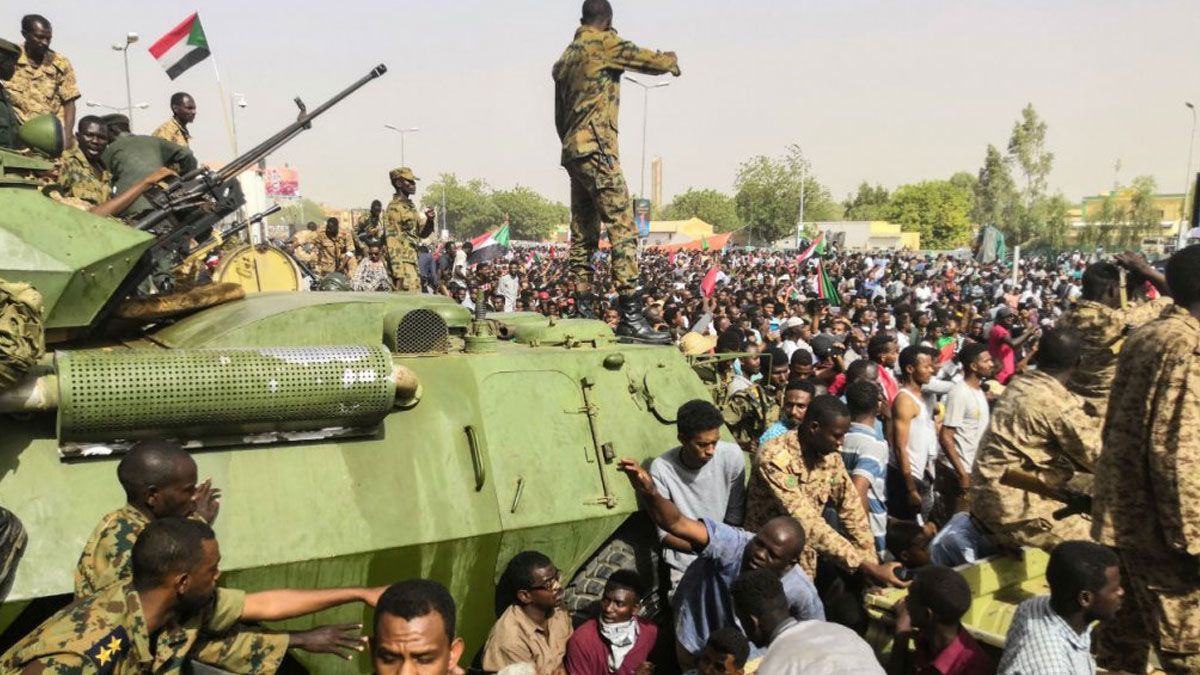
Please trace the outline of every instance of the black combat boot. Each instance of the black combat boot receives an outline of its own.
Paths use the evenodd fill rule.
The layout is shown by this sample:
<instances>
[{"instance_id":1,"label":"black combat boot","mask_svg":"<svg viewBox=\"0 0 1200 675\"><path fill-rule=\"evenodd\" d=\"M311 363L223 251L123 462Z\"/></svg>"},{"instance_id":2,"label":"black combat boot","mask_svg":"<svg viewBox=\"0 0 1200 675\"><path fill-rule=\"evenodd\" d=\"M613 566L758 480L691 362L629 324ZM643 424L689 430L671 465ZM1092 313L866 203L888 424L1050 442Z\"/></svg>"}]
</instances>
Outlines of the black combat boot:
<instances>
[{"instance_id":1,"label":"black combat boot","mask_svg":"<svg viewBox=\"0 0 1200 675\"><path fill-rule=\"evenodd\" d=\"M600 318L597 312L599 302L599 298L593 293L589 291L576 291L572 296L575 302L575 305L578 316L583 319L596 319Z\"/></svg>"},{"instance_id":2,"label":"black combat boot","mask_svg":"<svg viewBox=\"0 0 1200 675\"><path fill-rule=\"evenodd\" d=\"M618 304L618 309L620 313L620 322L615 331L618 337L630 341L658 344L669 344L671 340L671 334L655 330L643 315L643 306L640 298L637 294L619 295Z\"/></svg>"}]
</instances>

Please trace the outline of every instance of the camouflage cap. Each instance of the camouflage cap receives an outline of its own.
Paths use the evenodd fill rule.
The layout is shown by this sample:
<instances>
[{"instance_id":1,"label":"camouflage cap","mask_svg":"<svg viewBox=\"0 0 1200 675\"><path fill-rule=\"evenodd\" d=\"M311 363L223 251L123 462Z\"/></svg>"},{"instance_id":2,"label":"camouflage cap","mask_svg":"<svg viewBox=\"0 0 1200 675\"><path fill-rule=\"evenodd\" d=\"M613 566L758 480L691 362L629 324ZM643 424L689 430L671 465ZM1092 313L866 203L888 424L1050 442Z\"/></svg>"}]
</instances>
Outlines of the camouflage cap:
<instances>
[{"instance_id":1,"label":"camouflage cap","mask_svg":"<svg viewBox=\"0 0 1200 675\"><path fill-rule=\"evenodd\" d=\"M416 182L418 180L415 176L410 168L406 167L394 168L389 173L390 180L394 180L400 178Z\"/></svg>"}]
</instances>

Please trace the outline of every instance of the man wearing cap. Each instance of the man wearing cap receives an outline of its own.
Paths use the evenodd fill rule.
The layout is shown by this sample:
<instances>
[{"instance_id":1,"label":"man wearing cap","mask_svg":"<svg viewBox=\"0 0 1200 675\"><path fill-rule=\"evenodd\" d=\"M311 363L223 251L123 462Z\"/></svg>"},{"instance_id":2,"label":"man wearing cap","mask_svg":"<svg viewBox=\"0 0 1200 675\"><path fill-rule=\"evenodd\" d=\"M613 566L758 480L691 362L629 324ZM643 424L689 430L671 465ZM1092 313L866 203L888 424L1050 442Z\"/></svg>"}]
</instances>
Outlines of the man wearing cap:
<instances>
[{"instance_id":1,"label":"man wearing cap","mask_svg":"<svg viewBox=\"0 0 1200 675\"><path fill-rule=\"evenodd\" d=\"M189 149L156 137L132 134L128 117L122 114L111 114L101 118L107 125L111 141L101 155L101 161L111 170L114 192L122 193L132 187L142 184L146 178L168 167L177 166L181 175L195 170L199 164ZM126 217L136 217L153 207L142 195L119 214Z\"/></svg>"},{"instance_id":2,"label":"man wearing cap","mask_svg":"<svg viewBox=\"0 0 1200 675\"><path fill-rule=\"evenodd\" d=\"M186 126L195 120L196 112L196 105L194 100L189 94L182 92L177 92L170 97L170 108L173 116L157 128L152 135L180 146L190 147L190 134Z\"/></svg>"},{"instance_id":3,"label":"man wearing cap","mask_svg":"<svg viewBox=\"0 0 1200 675\"><path fill-rule=\"evenodd\" d=\"M669 334L655 330L642 314L642 301L636 292L639 281L636 234L627 186L619 164L618 121L621 76L626 69L649 74L680 73L676 54L643 49L619 37L612 27L613 10L608 0L584 0L581 21L573 40L553 67L556 130L562 144L561 163L571 179L571 226L570 273L577 295L585 305L594 303L592 256L599 247L601 222L606 226L612 247L611 272L619 293L618 307L622 317L616 333L625 338L658 343L669 342Z\"/></svg>"},{"instance_id":4,"label":"man wearing cap","mask_svg":"<svg viewBox=\"0 0 1200 675\"><path fill-rule=\"evenodd\" d=\"M14 76L17 62L21 54L20 48L13 43L6 40L0 39L0 148L16 149L18 145L17 135L20 124L16 114L6 85Z\"/></svg>"},{"instance_id":5,"label":"man wearing cap","mask_svg":"<svg viewBox=\"0 0 1200 675\"><path fill-rule=\"evenodd\" d=\"M75 127L75 102L80 96L73 67L66 57L49 48L53 35L51 23L43 16L31 14L22 17L21 28L25 42L17 61L15 74L7 85L13 107L19 119L26 121L41 115L53 115L58 116L64 129L69 131ZM74 145L74 138L68 133L64 139L65 145L68 149Z\"/></svg>"},{"instance_id":6,"label":"man wearing cap","mask_svg":"<svg viewBox=\"0 0 1200 675\"><path fill-rule=\"evenodd\" d=\"M389 177L395 193L384 214L386 250L394 288L400 292L419 293L421 288L417 259L417 248L421 239L430 235L436 225L433 210L427 208L424 214L418 212L411 199L411 195L415 194L417 179L409 167L401 167L391 170Z\"/></svg>"}]
</instances>

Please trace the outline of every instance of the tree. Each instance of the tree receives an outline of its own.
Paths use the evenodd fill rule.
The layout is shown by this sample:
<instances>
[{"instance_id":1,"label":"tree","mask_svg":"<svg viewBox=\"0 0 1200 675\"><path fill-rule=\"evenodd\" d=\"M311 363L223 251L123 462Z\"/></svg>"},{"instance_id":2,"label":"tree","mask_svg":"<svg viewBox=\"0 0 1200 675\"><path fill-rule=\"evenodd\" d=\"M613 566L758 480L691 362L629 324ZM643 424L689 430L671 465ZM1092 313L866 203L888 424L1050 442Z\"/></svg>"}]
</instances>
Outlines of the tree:
<instances>
[{"instance_id":1,"label":"tree","mask_svg":"<svg viewBox=\"0 0 1200 675\"><path fill-rule=\"evenodd\" d=\"M315 222L320 226L324 226L325 218L324 211L318 203L308 198L300 198L282 207L281 210L267 219L269 225L283 225L289 227L293 233L305 229L308 222Z\"/></svg>"},{"instance_id":2,"label":"tree","mask_svg":"<svg viewBox=\"0 0 1200 675\"><path fill-rule=\"evenodd\" d=\"M889 193L884 187L878 184L873 188L864 180L859 186L856 194L848 195L846 200L842 204L844 211L843 216L845 220L856 221L873 221L885 218L889 201Z\"/></svg>"},{"instance_id":3,"label":"tree","mask_svg":"<svg viewBox=\"0 0 1200 675\"><path fill-rule=\"evenodd\" d=\"M727 232L739 229L742 225L742 221L738 214L734 198L717 190L689 188L686 192L676 196L671 203L662 209L659 218L663 220L684 220L695 217L714 225L715 232Z\"/></svg>"},{"instance_id":4,"label":"tree","mask_svg":"<svg viewBox=\"0 0 1200 675\"><path fill-rule=\"evenodd\" d=\"M1130 194L1129 205L1125 213L1124 226L1120 228L1119 245L1130 250L1138 250L1144 238L1162 235L1162 213L1154 204L1153 196L1157 188L1156 180L1150 176L1140 176L1135 178L1129 190Z\"/></svg>"},{"instance_id":5,"label":"tree","mask_svg":"<svg viewBox=\"0 0 1200 675\"><path fill-rule=\"evenodd\" d=\"M1045 147L1047 125L1038 116L1031 103L1026 105L1021 114L1021 119L1015 123L1008 145L1009 159L1021 173L1020 202L1007 223L1006 235L1014 245L1026 245L1044 237L1049 215L1046 191L1054 156Z\"/></svg>"},{"instance_id":6,"label":"tree","mask_svg":"<svg viewBox=\"0 0 1200 675\"><path fill-rule=\"evenodd\" d=\"M737 214L750 227L753 239L760 242L770 242L794 233L799 217L800 196L802 188L805 196L805 221L833 220L842 214L842 209L833 200L828 190L817 181L798 146L791 145L782 158L775 159L760 155L751 158L740 165L735 183L737 191L735 198Z\"/></svg>"},{"instance_id":7,"label":"tree","mask_svg":"<svg viewBox=\"0 0 1200 675\"><path fill-rule=\"evenodd\" d=\"M892 194L887 211L887 218L890 222L900 224L903 231L916 231L921 233L921 247L928 249L950 249L968 244L971 237L971 224L969 216L971 207L971 193L964 187L954 184L947 180L923 182L901 186Z\"/></svg>"},{"instance_id":8,"label":"tree","mask_svg":"<svg viewBox=\"0 0 1200 675\"><path fill-rule=\"evenodd\" d=\"M983 166L980 170L974 188L974 202L970 219L980 225L994 225L1007 233L1007 225L1013 221L1019 197L1005 158L995 146L988 144Z\"/></svg>"},{"instance_id":9,"label":"tree","mask_svg":"<svg viewBox=\"0 0 1200 675\"><path fill-rule=\"evenodd\" d=\"M503 212L497 207L492 198L490 189L486 182L480 179L473 179L462 183L453 172L440 175L438 181L427 186L422 201L423 207L433 207L441 211L443 200L443 189L445 193L445 212L442 216L442 226L448 229L453 237L459 238L474 237L499 226L503 219Z\"/></svg>"},{"instance_id":10,"label":"tree","mask_svg":"<svg viewBox=\"0 0 1200 675\"><path fill-rule=\"evenodd\" d=\"M507 217L510 225L510 236L514 239L541 241L547 239L553 233L555 226L567 222L570 217L569 208L560 203L554 202L526 187L517 186L510 190L494 192L491 196L493 203L499 211Z\"/></svg>"}]
</instances>

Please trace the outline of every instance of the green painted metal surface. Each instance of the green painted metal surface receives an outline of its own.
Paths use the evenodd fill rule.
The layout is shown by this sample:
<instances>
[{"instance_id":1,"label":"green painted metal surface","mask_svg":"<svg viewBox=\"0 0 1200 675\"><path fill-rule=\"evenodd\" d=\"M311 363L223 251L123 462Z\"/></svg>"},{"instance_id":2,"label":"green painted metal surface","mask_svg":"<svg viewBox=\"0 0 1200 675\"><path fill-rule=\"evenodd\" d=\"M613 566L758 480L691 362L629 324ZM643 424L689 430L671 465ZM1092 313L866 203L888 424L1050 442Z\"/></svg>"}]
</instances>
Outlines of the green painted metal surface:
<instances>
[{"instance_id":1,"label":"green painted metal surface","mask_svg":"<svg viewBox=\"0 0 1200 675\"><path fill-rule=\"evenodd\" d=\"M512 554L531 547L546 551L566 573L574 573L637 507L635 497L610 458L625 456L648 459L675 445L674 410L681 402L708 394L683 357L674 348L622 345L602 338L593 343L532 346L502 339L491 354L467 354L460 350L470 315L446 299L386 294L302 293L257 295L188 317L138 343L182 350L356 344L381 346L388 315L405 308L433 308L447 322L451 351L392 358L418 376L423 394L415 407L391 410L374 435L359 438L204 449L196 453L201 475L222 488L225 497L216 529L221 543L226 584L251 590L281 586L312 587L345 584L383 584L419 574L448 583L461 606L462 632L472 651L480 646L492 619L493 583ZM101 516L123 502L112 458L64 463L59 458L54 414L0 417L0 501L20 516L31 536L7 603L69 592L79 550ZM351 665L318 656L308 664L316 673L368 672L365 658ZM292 625L370 618L361 607L330 611ZM536 324L534 317L521 316L520 323Z\"/></svg>"},{"instance_id":2,"label":"green painted metal surface","mask_svg":"<svg viewBox=\"0 0 1200 675\"><path fill-rule=\"evenodd\" d=\"M23 281L33 284L43 295L46 327L51 329L87 326L153 241L153 237L112 218L102 218L44 197L37 190L0 188L0 278Z\"/></svg>"}]
</instances>

